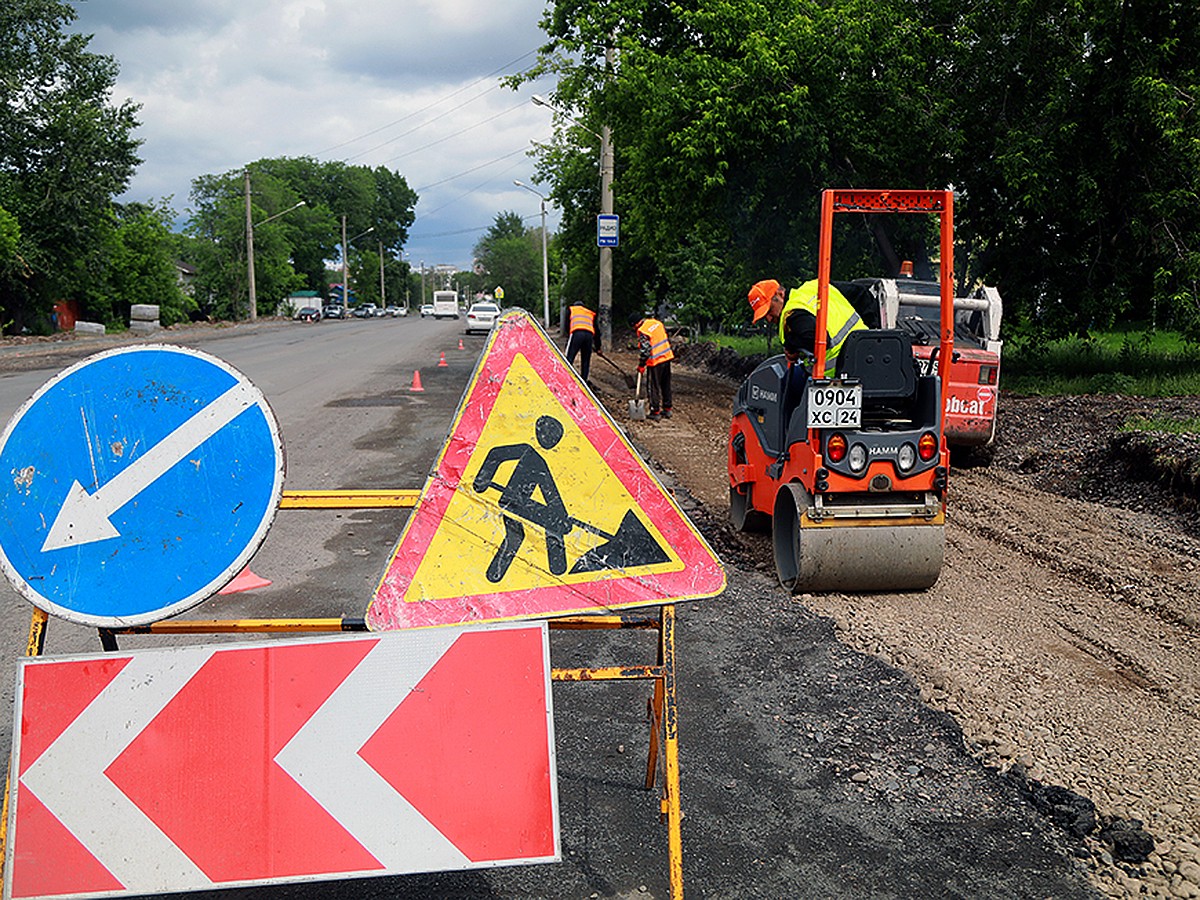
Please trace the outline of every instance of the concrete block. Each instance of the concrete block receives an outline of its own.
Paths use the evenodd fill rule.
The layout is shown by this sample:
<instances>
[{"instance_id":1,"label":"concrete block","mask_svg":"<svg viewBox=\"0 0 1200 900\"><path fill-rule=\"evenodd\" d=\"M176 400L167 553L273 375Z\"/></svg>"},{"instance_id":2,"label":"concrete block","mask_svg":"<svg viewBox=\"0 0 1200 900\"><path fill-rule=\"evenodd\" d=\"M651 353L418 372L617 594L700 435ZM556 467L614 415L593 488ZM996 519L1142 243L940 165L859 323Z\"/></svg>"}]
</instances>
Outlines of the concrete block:
<instances>
[{"instance_id":1,"label":"concrete block","mask_svg":"<svg viewBox=\"0 0 1200 900\"><path fill-rule=\"evenodd\" d=\"M161 324L157 321L151 321L131 320L129 329L131 333L144 334L155 332L161 329Z\"/></svg>"},{"instance_id":2,"label":"concrete block","mask_svg":"<svg viewBox=\"0 0 1200 900\"><path fill-rule=\"evenodd\" d=\"M106 327L101 323L97 323L81 321L76 321L74 329L75 333L86 334L95 334L102 335L106 333Z\"/></svg>"},{"instance_id":3,"label":"concrete block","mask_svg":"<svg viewBox=\"0 0 1200 900\"><path fill-rule=\"evenodd\" d=\"M132 304L130 313L131 321L142 321L159 322L159 306L155 304Z\"/></svg>"}]
</instances>

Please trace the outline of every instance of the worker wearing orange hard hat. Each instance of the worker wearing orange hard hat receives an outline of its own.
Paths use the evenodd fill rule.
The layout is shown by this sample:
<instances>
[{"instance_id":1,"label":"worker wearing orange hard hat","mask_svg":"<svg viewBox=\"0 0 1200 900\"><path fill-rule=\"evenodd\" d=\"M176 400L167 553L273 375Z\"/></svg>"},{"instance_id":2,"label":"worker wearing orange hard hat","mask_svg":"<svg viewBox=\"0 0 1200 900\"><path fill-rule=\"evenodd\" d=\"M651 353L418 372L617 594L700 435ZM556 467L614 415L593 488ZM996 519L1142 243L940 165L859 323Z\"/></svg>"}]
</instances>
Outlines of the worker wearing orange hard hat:
<instances>
[{"instance_id":1,"label":"worker wearing orange hard hat","mask_svg":"<svg viewBox=\"0 0 1200 900\"><path fill-rule=\"evenodd\" d=\"M752 309L754 323L763 319L779 325L779 338L789 362L794 363L806 352L814 352L816 341L817 281L811 280L788 292L777 280L768 279L754 283L748 294L748 301ZM830 285L828 298L826 360L826 377L832 376L836 369L837 356L846 338L852 331L867 328L849 301L836 287Z\"/></svg>"}]
</instances>

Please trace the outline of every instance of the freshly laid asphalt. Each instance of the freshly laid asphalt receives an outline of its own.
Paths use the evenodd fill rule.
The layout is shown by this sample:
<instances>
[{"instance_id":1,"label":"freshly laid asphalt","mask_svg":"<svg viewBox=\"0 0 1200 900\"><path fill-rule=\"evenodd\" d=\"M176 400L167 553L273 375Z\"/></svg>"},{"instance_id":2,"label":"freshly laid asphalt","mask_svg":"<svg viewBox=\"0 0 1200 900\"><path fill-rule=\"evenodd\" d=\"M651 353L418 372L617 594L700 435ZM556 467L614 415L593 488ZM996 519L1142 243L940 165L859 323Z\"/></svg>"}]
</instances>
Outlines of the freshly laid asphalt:
<instances>
[{"instance_id":1,"label":"freshly laid asphalt","mask_svg":"<svg viewBox=\"0 0 1200 900\"><path fill-rule=\"evenodd\" d=\"M984 767L968 754L954 720L925 706L908 676L837 642L833 627L752 568L726 557L729 589L718 598L679 604L677 633L685 895L690 898L1091 898L1099 895L1089 886L1073 840L1032 808L1015 780ZM657 792L642 789L647 747L646 684L555 683L554 690L562 862L558 864L227 890L189 895L208 898L668 898L667 831L659 821ZM557 666L653 663L654 636L644 632L552 632L552 663ZM395 537L396 521L384 517L348 516L327 546L345 557L352 546L387 546ZM464 362L451 370L426 370L426 386L445 377L446 390L430 390L421 402L437 401L443 436L458 396L471 367ZM372 449L403 445L413 420L397 416L372 433ZM331 569L314 573L302 585L315 595L336 583ZM711 521L683 496L683 505L721 553ZM439 762L414 745L410 761L439 779ZM395 373L397 398L407 390L408 369ZM391 462L383 482L395 482L396 462ZM407 469L424 470L424 461L400 463Z\"/></svg>"}]
</instances>

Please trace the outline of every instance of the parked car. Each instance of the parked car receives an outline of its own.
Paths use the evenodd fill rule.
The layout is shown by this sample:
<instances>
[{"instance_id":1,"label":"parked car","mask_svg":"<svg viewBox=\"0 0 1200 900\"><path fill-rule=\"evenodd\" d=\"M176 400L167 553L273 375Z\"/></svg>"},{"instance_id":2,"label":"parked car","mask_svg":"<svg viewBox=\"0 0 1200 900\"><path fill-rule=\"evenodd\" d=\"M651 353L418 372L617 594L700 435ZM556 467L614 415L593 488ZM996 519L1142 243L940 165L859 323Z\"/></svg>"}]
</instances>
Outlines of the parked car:
<instances>
[{"instance_id":1,"label":"parked car","mask_svg":"<svg viewBox=\"0 0 1200 900\"><path fill-rule=\"evenodd\" d=\"M388 305L384 310L385 315L392 317L396 317L399 313L399 307L392 305Z\"/></svg>"},{"instance_id":2,"label":"parked car","mask_svg":"<svg viewBox=\"0 0 1200 900\"><path fill-rule=\"evenodd\" d=\"M322 318L329 319L338 319L340 320L345 318L345 307L335 304L324 307L322 314Z\"/></svg>"},{"instance_id":3,"label":"parked car","mask_svg":"<svg viewBox=\"0 0 1200 900\"><path fill-rule=\"evenodd\" d=\"M496 304L488 302L480 302L471 305L467 312L466 333L470 334L476 331L489 332L500 312L499 308Z\"/></svg>"},{"instance_id":4,"label":"parked car","mask_svg":"<svg viewBox=\"0 0 1200 900\"><path fill-rule=\"evenodd\" d=\"M366 303L355 307L353 311L353 316L359 318L369 318L377 316L377 307L372 303Z\"/></svg>"},{"instance_id":5,"label":"parked car","mask_svg":"<svg viewBox=\"0 0 1200 900\"><path fill-rule=\"evenodd\" d=\"M394 315L398 317L407 317L409 314L409 308L406 306L397 306Z\"/></svg>"},{"instance_id":6,"label":"parked car","mask_svg":"<svg viewBox=\"0 0 1200 900\"><path fill-rule=\"evenodd\" d=\"M433 315L434 309L432 304L422 304L420 308L420 314L422 318L428 317Z\"/></svg>"},{"instance_id":7,"label":"parked car","mask_svg":"<svg viewBox=\"0 0 1200 900\"><path fill-rule=\"evenodd\" d=\"M302 307L294 315L295 320L314 323L319 322L322 317L321 311L315 307Z\"/></svg>"}]
</instances>

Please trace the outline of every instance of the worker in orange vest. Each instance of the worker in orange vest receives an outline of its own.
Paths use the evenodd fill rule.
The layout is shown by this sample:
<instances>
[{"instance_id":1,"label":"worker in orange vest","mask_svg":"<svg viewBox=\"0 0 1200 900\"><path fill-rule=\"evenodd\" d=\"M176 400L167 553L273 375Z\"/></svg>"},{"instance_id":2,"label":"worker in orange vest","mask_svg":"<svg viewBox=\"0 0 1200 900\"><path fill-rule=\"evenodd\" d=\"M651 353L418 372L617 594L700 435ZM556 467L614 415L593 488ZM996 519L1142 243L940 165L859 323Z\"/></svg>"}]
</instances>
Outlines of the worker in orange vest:
<instances>
[{"instance_id":1,"label":"worker in orange vest","mask_svg":"<svg viewBox=\"0 0 1200 900\"><path fill-rule=\"evenodd\" d=\"M569 316L568 322L569 336L566 351L566 357L569 364L573 365L576 355L580 355L580 375L584 381L588 382L591 356L594 349L600 349L596 341L595 323L596 313L583 304L568 306Z\"/></svg>"},{"instance_id":2,"label":"worker in orange vest","mask_svg":"<svg viewBox=\"0 0 1200 900\"><path fill-rule=\"evenodd\" d=\"M638 373L648 372L649 420L654 421L672 416L671 362L674 356L666 330L662 322L654 318L635 313L628 319L638 338L639 354Z\"/></svg>"}]
</instances>

